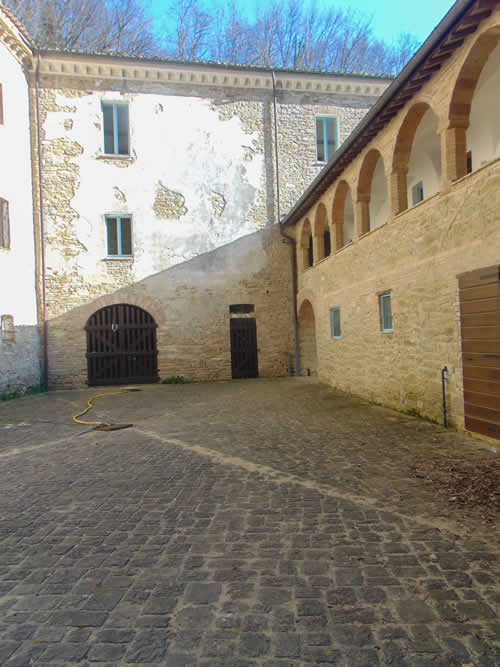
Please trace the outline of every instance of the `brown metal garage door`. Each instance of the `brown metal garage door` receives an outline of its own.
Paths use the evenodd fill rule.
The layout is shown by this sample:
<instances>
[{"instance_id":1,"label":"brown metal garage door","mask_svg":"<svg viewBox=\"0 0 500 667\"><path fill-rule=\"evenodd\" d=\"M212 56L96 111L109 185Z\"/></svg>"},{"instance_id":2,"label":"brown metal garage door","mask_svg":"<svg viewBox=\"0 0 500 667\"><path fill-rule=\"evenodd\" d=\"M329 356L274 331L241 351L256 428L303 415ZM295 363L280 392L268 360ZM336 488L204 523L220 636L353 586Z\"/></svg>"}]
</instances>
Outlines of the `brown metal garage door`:
<instances>
[{"instance_id":1,"label":"brown metal garage door","mask_svg":"<svg viewBox=\"0 0 500 667\"><path fill-rule=\"evenodd\" d=\"M466 273L459 277L463 364L465 425L468 430L489 436L500 440L500 265Z\"/></svg>"}]
</instances>

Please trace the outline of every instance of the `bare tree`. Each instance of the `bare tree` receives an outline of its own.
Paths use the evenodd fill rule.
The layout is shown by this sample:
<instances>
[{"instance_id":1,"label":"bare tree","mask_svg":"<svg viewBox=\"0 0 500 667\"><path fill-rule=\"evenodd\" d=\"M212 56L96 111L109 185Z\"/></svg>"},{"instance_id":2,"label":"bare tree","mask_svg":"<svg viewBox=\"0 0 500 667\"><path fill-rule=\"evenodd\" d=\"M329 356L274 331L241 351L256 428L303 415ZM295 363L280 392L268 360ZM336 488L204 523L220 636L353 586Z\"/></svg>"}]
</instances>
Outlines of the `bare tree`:
<instances>
[{"instance_id":1,"label":"bare tree","mask_svg":"<svg viewBox=\"0 0 500 667\"><path fill-rule=\"evenodd\" d=\"M42 47L64 49L76 49L111 52L115 53L124 52L133 55L146 55L155 52L151 20L139 0L7 0L7 5L25 25L37 44Z\"/></svg>"},{"instance_id":2,"label":"bare tree","mask_svg":"<svg viewBox=\"0 0 500 667\"><path fill-rule=\"evenodd\" d=\"M169 38L165 46L166 52L180 58L205 58L235 63L282 67L325 69L343 72L374 72L397 73L418 45L414 37L403 35L390 45L375 38L371 26L371 18L358 12L351 12L338 7L325 10L305 9L300 0L272 0L268 5L260 4L254 21L247 20L236 7L233 0L221 1L212 15L205 9L204 0L182 0L166 14L166 23L170 25Z\"/></svg>"},{"instance_id":3,"label":"bare tree","mask_svg":"<svg viewBox=\"0 0 500 667\"><path fill-rule=\"evenodd\" d=\"M236 0L216 0L215 9L207 9L206 0L173 0L163 17L162 41L155 39L152 20L143 3L147 0L6 0L8 5L26 26L40 46L64 49L77 49L136 55L169 55L183 60L206 59L241 64L351 72L398 73L419 44L412 35L402 34L390 44L374 38L370 16L336 7L325 10L306 9L300 0L271 0L266 4L261 0L254 20L250 20L236 5Z\"/></svg>"},{"instance_id":4,"label":"bare tree","mask_svg":"<svg viewBox=\"0 0 500 667\"><path fill-rule=\"evenodd\" d=\"M209 57L214 47L213 32L213 22L211 17L198 0L174 0L169 13L166 32L168 41L166 48L168 54L184 60L203 59ZM173 30L167 27L173 24Z\"/></svg>"}]
</instances>

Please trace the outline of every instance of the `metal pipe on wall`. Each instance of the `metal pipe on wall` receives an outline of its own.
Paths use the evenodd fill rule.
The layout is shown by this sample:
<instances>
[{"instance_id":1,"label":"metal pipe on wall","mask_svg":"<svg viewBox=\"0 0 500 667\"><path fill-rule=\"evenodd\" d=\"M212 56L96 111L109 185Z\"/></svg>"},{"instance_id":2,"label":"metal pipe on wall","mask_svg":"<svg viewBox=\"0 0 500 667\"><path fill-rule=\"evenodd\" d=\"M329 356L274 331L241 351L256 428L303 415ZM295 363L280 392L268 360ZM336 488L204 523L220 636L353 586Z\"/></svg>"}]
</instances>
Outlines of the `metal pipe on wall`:
<instances>
[{"instance_id":1,"label":"metal pipe on wall","mask_svg":"<svg viewBox=\"0 0 500 667\"><path fill-rule=\"evenodd\" d=\"M37 53L37 60L35 82L36 125L37 154L38 166L39 215L40 227L40 267L42 291L43 342L43 353L44 363L43 382L46 392L49 388L48 359L48 326L46 308L46 292L45 269L44 225L43 197L42 178L41 147L40 118L40 98L39 94L40 86L40 55Z\"/></svg>"}]
</instances>

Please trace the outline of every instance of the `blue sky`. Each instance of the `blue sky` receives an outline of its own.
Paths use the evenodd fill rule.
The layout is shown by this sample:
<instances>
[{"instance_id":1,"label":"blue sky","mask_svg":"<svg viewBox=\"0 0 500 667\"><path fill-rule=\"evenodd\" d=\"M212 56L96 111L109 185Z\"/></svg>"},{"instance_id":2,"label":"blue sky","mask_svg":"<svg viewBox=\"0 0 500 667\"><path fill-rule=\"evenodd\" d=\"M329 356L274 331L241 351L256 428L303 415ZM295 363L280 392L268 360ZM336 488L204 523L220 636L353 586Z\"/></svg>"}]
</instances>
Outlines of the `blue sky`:
<instances>
[{"instance_id":1,"label":"blue sky","mask_svg":"<svg viewBox=\"0 0 500 667\"><path fill-rule=\"evenodd\" d=\"M376 37L391 43L393 38L402 33L410 33L414 35L421 41L425 39L454 3L453 0L421 0L417 2L411 2L407 0L380 0L376 2L372 0L335 0L331 3L327 0L312 0L317 8L326 8L331 6L348 8L359 11L372 17L372 26ZM256 4L262 5L266 0L234 0L235 4L251 16L253 15ZM170 4L169 0L149 0L154 14L159 17ZM205 0L205 7L209 8L218 5L217 0ZM311 0L308 1L304 5L311 4Z\"/></svg>"},{"instance_id":2,"label":"blue sky","mask_svg":"<svg viewBox=\"0 0 500 667\"><path fill-rule=\"evenodd\" d=\"M344 7L350 7L373 17L372 26L376 36L389 42L400 33L410 33L414 35L421 41L425 40L430 33L453 5L453 0L421 0L415 3L408 0L381 0L377 2L370 0L339 0L338 5ZM328 6L328 2L322 1L321 6Z\"/></svg>"}]
</instances>

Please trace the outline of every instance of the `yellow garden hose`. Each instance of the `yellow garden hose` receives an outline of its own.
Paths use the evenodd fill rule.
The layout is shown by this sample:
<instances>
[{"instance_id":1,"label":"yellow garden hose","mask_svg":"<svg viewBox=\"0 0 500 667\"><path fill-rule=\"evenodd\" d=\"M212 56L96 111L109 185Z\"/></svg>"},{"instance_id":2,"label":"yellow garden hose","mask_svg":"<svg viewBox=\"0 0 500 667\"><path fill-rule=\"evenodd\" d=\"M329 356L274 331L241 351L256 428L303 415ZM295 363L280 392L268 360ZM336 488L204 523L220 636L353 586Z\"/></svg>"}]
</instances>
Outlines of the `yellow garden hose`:
<instances>
[{"instance_id":1,"label":"yellow garden hose","mask_svg":"<svg viewBox=\"0 0 500 667\"><path fill-rule=\"evenodd\" d=\"M109 396L114 396L127 393L136 391L140 391L140 389L132 388L134 389L126 389L115 392L105 393L92 396L88 399L87 406L84 410L77 414L72 417L74 423L83 425L107 428L112 428L113 424L91 421L85 421L78 419L87 413L93 406L93 401L99 398ZM127 426L132 426L128 424ZM126 427L122 426L121 428Z\"/></svg>"}]
</instances>

